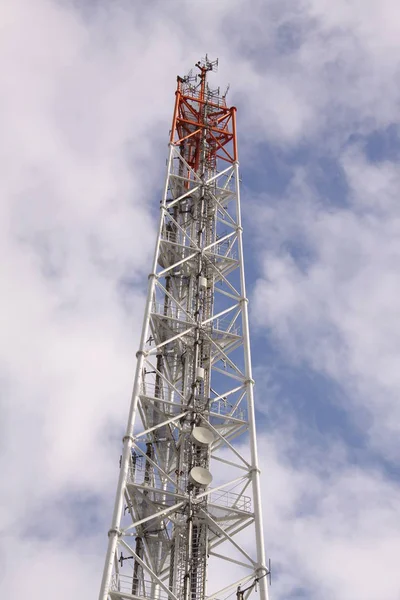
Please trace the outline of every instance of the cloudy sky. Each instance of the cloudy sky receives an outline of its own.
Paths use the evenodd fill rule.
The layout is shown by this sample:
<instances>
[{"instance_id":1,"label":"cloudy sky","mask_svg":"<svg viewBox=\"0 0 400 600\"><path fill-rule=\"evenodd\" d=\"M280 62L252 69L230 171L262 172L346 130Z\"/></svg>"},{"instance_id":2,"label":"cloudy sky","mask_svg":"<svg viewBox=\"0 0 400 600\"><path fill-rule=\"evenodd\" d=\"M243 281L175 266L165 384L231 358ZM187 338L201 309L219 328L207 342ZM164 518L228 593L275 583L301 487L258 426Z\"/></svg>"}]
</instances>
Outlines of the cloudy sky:
<instances>
[{"instance_id":1,"label":"cloudy sky","mask_svg":"<svg viewBox=\"0 0 400 600\"><path fill-rule=\"evenodd\" d=\"M394 600L400 597L400 400L400 171L400 10L397 0L4 0L0 6L0 252L2 303L0 358L1 407L0 436L1 497L0 582L5 599L97 598L117 476L121 437L127 414L146 284L155 236L155 224L163 179L177 74L184 75L205 52L221 62L214 84L231 85L228 100L237 106L242 176L247 278L251 303L252 343L257 392L260 453L262 457L266 547L273 564L272 600Z\"/></svg>"}]
</instances>

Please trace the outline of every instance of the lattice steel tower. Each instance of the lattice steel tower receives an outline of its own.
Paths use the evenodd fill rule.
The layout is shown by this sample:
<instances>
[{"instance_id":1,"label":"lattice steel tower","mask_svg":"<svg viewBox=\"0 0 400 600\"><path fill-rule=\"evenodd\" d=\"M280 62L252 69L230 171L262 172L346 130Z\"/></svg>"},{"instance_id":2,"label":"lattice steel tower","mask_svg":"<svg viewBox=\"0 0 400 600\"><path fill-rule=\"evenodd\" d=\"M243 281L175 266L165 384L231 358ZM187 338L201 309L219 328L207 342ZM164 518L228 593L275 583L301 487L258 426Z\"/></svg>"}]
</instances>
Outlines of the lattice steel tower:
<instances>
[{"instance_id":1,"label":"lattice steel tower","mask_svg":"<svg viewBox=\"0 0 400 600\"><path fill-rule=\"evenodd\" d=\"M120 465L120 473L99 600L135 599L142 600L222 600L232 596L243 600L256 590L261 600L267 600L267 569L264 550L258 460L257 455L247 303L243 259L235 108L227 106L225 97L208 86L207 76L218 65L207 58L196 64L197 73L178 80L158 235L149 286L128 422Z\"/></svg>"}]
</instances>

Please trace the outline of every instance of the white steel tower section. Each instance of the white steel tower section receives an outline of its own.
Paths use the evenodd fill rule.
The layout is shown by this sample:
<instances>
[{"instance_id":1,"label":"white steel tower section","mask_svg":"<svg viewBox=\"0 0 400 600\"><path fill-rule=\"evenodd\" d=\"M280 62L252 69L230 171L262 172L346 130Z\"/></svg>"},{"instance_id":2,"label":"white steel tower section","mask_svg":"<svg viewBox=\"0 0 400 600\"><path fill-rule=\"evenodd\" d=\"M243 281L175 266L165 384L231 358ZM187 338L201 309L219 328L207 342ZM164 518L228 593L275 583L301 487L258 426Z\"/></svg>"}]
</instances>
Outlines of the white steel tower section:
<instances>
[{"instance_id":1,"label":"white steel tower section","mask_svg":"<svg viewBox=\"0 0 400 600\"><path fill-rule=\"evenodd\" d=\"M264 550L259 472L257 454L247 302L244 271L235 116L235 107L228 108L224 97L207 85L207 74L217 66L206 58L196 65L199 74L178 79L165 186L160 208L160 222L149 286L130 409L120 466L120 473L99 600L222 600L233 596L243 600L257 590L260 600L268 600L268 573Z\"/></svg>"}]
</instances>

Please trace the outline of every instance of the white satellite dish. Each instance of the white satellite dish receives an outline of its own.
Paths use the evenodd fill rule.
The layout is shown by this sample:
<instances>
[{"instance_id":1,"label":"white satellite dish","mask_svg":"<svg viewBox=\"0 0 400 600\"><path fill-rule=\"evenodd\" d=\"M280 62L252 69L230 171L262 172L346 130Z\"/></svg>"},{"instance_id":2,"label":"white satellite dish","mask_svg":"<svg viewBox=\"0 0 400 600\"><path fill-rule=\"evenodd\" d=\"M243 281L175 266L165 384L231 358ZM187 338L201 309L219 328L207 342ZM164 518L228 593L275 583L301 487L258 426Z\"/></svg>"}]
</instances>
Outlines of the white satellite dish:
<instances>
[{"instance_id":1,"label":"white satellite dish","mask_svg":"<svg viewBox=\"0 0 400 600\"><path fill-rule=\"evenodd\" d=\"M205 427L198 426L193 428L192 433L192 440L196 445L201 446L207 446L211 445L215 438L213 432L209 429Z\"/></svg>"},{"instance_id":2,"label":"white satellite dish","mask_svg":"<svg viewBox=\"0 0 400 600\"><path fill-rule=\"evenodd\" d=\"M202 467L196 466L190 472L189 477L192 484L197 487L201 487L206 488L212 481L212 476L210 472L206 469Z\"/></svg>"}]
</instances>

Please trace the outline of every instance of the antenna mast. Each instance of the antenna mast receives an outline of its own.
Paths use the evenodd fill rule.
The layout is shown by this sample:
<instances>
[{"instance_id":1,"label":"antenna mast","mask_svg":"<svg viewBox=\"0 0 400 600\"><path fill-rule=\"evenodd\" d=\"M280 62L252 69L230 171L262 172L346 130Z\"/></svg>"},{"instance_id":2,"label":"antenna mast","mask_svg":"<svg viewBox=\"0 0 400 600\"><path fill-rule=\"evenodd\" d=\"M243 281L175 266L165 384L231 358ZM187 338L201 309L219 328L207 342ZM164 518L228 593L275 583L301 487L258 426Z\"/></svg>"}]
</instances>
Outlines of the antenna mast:
<instances>
[{"instance_id":1,"label":"antenna mast","mask_svg":"<svg viewBox=\"0 0 400 600\"><path fill-rule=\"evenodd\" d=\"M244 272L235 107L227 107L226 96L208 86L208 73L217 69L217 61L211 62L207 56L196 64L196 73L178 78L159 228L149 285L127 428L124 436L119 478L99 600L222 600L232 597L247 599L258 587L260 600L268 600L267 576L269 572L265 560L256 438L247 303Z\"/></svg>"}]
</instances>

